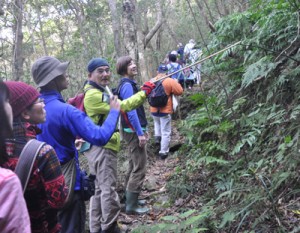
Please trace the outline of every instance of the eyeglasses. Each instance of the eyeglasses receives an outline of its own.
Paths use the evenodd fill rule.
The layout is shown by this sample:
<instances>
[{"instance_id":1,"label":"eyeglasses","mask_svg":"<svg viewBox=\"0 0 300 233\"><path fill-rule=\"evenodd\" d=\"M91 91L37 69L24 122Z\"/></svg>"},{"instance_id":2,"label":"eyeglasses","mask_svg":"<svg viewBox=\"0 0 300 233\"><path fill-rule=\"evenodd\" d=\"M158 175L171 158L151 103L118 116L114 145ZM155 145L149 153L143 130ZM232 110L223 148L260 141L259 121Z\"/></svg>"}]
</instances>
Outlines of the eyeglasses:
<instances>
[{"instance_id":1,"label":"eyeglasses","mask_svg":"<svg viewBox=\"0 0 300 233\"><path fill-rule=\"evenodd\" d=\"M43 98L39 98L32 104L35 104L44 103L44 99Z\"/></svg>"}]
</instances>

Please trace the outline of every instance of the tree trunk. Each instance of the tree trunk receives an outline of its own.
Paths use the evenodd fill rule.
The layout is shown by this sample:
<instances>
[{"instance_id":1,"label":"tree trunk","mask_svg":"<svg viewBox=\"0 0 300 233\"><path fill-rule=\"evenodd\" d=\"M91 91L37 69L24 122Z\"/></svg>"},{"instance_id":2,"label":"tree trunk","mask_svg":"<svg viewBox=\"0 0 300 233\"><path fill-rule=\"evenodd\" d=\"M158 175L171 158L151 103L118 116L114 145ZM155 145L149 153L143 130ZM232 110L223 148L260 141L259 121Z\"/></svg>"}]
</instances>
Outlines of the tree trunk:
<instances>
[{"instance_id":1,"label":"tree trunk","mask_svg":"<svg viewBox=\"0 0 300 233\"><path fill-rule=\"evenodd\" d=\"M0 0L0 16L3 15L4 15L4 11L3 8L4 4L4 0Z\"/></svg>"},{"instance_id":2,"label":"tree trunk","mask_svg":"<svg viewBox=\"0 0 300 233\"><path fill-rule=\"evenodd\" d=\"M107 2L108 2L111 14L112 25L113 31L114 40L114 44L116 55L116 57L120 57L122 53L121 47L120 34L120 19L119 15L117 11L116 2L116 0L107 0Z\"/></svg>"},{"instance_id":3,"label":"tree trunk","mask_svg":"<svg viewBox=\"0 0 300 233\"><path fill-rule=\"evenodd\" d=\"M213 24L215 21L215 20L213 16L209 6L207 2L207 0L203 0L203 1L205 5L207 10L210 17L210 20ZM199 0L196 1L198 2Z\"/></svg>"},{"instance_id":4,"label":"tree trunk","mask_svg":"<svg viewBox=\"0 0 300 233\"><path fill-rule=\"evenodd\" d=\"M209 20L207 15L202 5L201 5L199 0L196 0L196 2L201 13L201 14L203 17L207 25L210 29L213 33L215 30L214 26L213 25Z\"/></svg>"},{"instance_id":5,"label":"tree trunk","mask_svg":"<svg viewBox=\"0 0 300 233\"><path fill-rule=\"evenodd\" d=\"M144 42L144 50L147 46L147 45L153 37L158 31L162 25L163 24L163 20L161 7L160 4L156 4L157 6L157 19L156 23L151 30L150 29L145 37Z\"/></svg>"},{"instance_id":6,"label":"tree trunk","mask_svg":"<svg viewBox=\"0 0 300 233\"><path fill-rule=\"evenodd\" d=\"M22 80L23 72L23 65L24 59L22 55L23 35L22 29L23 13L23 1L21 0L15 0L14 3L13 10L15 19L13 27L14 38L13 55L13 66L12 71L13 75L13 79L19 81L17 80Z\"/></svg>"},{"instance_id":7,"label":"tree trunk","mask_svg":"<svg viewBox=\"0 0 300 233\"><path fill-rule=\"evenodd\" d=\"M41 12L41 8L39 5L39 10L37 12L38 19L40 27L41 36L43 48L44 50L44 54L47 55L48 55L48 51L45 38L43 30L43 23L41 19L40 10Z\"/></svg>"},{"instance_id":8,"label":"tree trunk","mask_svg":"<svg viewBox=\"0 0 300 233\"><path fill-rule=\"evenodd\" d=\"M169 24L169 22L166 22L165 26L166 24L166 29L167 29L170 36L175 42L177 44L180 42L178 37L174 31L172 29Z\"/></svg>"},{"instance_id":9,"label":"tree trunk","mask_svg":"<svg viewBox=\"0 0 300 233\"><path fill-rule=\"evenodd\" d=\"M70 10L72 10L76 18L78 24L80 35L81 37L84 50L83 51L84 58L88 58L88 48L85 31L84 26L85 20L85 16L83 7L79 4L82 2L78 1L75 1L67 0L67 2L70 8Z\"/></svg>"},{"instance_id":10,"label":"tree trunk","mask_svg":"<svg viewBox=\"0 0 300 233\"><path fill-rule=\"evenodd\" d=\"M137 37L137 36L135 20L136 8L136 4L135 0L124 0L123 3L123 30L124 40L125 52L134 59L137 63L137 65L139 60L138 56Z\"/></svg>"}]
</instances>

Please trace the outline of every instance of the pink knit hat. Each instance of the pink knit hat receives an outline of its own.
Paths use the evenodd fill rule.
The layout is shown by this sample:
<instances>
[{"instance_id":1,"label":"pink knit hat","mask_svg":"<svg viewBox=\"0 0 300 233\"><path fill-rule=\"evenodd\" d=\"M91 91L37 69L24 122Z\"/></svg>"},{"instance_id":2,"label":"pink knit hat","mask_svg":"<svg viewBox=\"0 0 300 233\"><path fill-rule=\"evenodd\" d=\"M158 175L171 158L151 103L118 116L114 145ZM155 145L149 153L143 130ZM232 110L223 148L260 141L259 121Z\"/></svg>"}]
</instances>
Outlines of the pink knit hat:
<instances>
[{"instance_id":1,"label":"pink knit hat","mask_svg":"<svg viewBox=\"0 0 300 233\"><path fill-rule=\"evenodd\" d=\"M9 101L13 111L13 116L14 118L19 116L24 110L35 102L35 100L39 98L40 94L35 88L23 82L15 81L6 81L5 83L7 86L10 92Z\"/></svg>"}]
</instances>

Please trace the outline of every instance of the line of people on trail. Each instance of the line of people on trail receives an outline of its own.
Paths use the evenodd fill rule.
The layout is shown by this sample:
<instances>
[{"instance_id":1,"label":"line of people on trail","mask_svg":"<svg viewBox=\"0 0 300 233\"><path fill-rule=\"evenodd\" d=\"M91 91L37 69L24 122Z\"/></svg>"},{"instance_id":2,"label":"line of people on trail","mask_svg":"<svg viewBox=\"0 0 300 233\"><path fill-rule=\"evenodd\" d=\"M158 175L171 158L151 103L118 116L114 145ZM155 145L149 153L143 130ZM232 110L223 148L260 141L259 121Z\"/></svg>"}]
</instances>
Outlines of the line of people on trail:
<instances>
[{"instance_id":1,"label":"line of people on trail","mask_svg":"<svg viewBox=\"0 0 300 233\"><path fill-rule=\"evenodd\" d=\"M145 200L139 199L146 173L147 158L146 145L149 137L147 128L148 124L143 104L155 87L155 80L165 75L168 69L166 65L161 65L158 70L158 75L151 81L146 81L140 89L135 78L138 72L134 60L128 56L121 57L116 61L117 72L121 77L115 95L111 95L105 88L111 84L111 73L110 64L103 58L95 58L89 61L87 68L87 80L84 86L84 112L65 102L61 94L63 90L67 89L69 84L66 72L70 62L62 62L54 57L44 56L35 61L31 69L31 75L40 92L33 87L23 82L13 81L0 82L1 135L0 140L0 184L1 188L0 203L6 203L0 206L0 232L66 232L79 233L84 232L86 218L84 176L79 164L79 153L76 147L76 142L85 143L85 149L81 152L87 157L90 173L95 176L95 186L90 202L89 228L91 233L117 233L121 231L117 221L121 210L120 200L116 191L117 175L117 154L120 150L120 129L127 146L128 169L125 179L125 210L127 214L144 214L149 212ZM162 83L168 98L166 106L156 108L151 106L150 111L154 121L154 133L155 141L160 147L158 156L162 159L167 159L171 135L171 115L173 111L172 95L182 95L183 89L180 84L172 78L165 78ZM32 164L32 171L28 174L29 180L28 185L23 188L13 172L21 162L20 155L24 153L29 141L34 138L47 143L42 145L36 152L36 157ZM117 128L119 117L121 117L121 129ZM9 194L11 189L15 190L14 195Z\"/></svg>"},{"instance_id":2,"label":"line of people on trail","mask_svg":"<svg viewBox=\"0 0 300 233\"><path fill-rule=\"evenodd\" d=\"M18 224L14 232L84 232L85 219L85 204L82 195L82 179L79 165L78 152L74 144L77 136L93 144L92 149L98 147L100 152L99 157L103 157L104 163L100 164L91 158L87 158L96 164L96 169L100 171L96 176L101 185L100 190L101 199L97 210L101 214L92 218L101 223L100 228L94 232L121 232L116 222L119 211L118 209L113 219L112 216L119 205L114 209L110 207L110 201L114 198L118 201L118 197L110 195L115 193L116 161L116 153L119 149L120 141L116 128L120 112L120 105L123 110L129 111L142 104L155 85L149 82L145 83L137 94L127 100L121 102L114 96L101 95L101 99L105 104L104 108L105 118L101 125L96 125L91 116L95 111L93 103L90 110L87 102L87 106L90 116L66 103L62 97L61 92L68 87L68 81L66 77L66 73L69 63L60 61L53 57L43 57L34 62L31 72L34 81L40 89L40 93L33 87L23 82L9 81L2 83L10 93L0 92L3 100L3 105L7 103L8 95L13 114L13 127L7 126L0 129L11 129L13 133L1 133L1 167L14 171L29 140L36 137L37 139L49 143L44 145L37 152L37 156L32 165L33 169L24 193L27 208L20 204L20 209L24 212L18 221L23 222L22 227ZM95 89L88 92L98 91L97 82L109 82L110 74L109 66L102 67L104 59L95 59L88 66L88 77L90 84L95 86ZM10 215L7 215L0 219L0 232L10 232L10 226L7 222ZM11 207L8 202L13 205L14 196L0 201L5 201L5 205L1 206L1 214L5 213L2 209ZM134 197L128 196L131 203L127 209L134 212L137 208ZM139 135L139 144L143 147L146 143L145 135ZM1 168L1 178L9 180L11 173L3 172ZM66 164L72 173L63 173L63 169ZM15 194L22 201L20 186ZM102 152L100 148L107 145L108 151ZM66 182L71 175L72 185ZM100 187L96 183L96 193ZM105 171L110 169L112 170L111 174ZM131 173L136 173L136 166ZM103 180L107 183L102 183L99 179ZM97 101L97 96L92 98ZM29 212L30 223L28 220Z\"/></svg>"},{"instance_id":3,"label":"line of people on trail","mask_svg":"<svg viewBox=\"0 0 300 233\"><path fill-rule=\"evenodd\" d=\"M168 75L181 69L183 69L182 71L175 74L171 76L173 79L177 79L183 88L192 89L195 83L201 85L201 64L197 64L191 67L187 67L192 64L198 61L202 54L201 47L197 45L193 39L190 39L188 43L184 46L179 42L177 46L177 50L174 50L167 54L166 58L164 60L163 64L166 64L168 68Z\"/></svg>"}]
</instances>

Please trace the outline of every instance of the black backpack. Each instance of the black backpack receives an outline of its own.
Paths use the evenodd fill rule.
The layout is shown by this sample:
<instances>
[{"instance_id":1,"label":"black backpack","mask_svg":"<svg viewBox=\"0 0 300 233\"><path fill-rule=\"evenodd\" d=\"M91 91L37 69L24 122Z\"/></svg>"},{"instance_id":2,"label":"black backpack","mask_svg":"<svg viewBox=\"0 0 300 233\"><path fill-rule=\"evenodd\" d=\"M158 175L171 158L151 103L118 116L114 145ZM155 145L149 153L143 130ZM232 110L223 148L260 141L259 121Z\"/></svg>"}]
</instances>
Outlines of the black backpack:
<instances>
[{"instance_id":1,"label":"black backpack","mask_svg":"<svg viewBox=\"0 0 300 233\"><path fill-rule=\"evenodd\" d=\"M155 87L152 91L148 96L148 101L150 105L150 106L155 107L162 107L166 106L166 105L168 101L168 96L166 93L162 84L163 80L157 82Z\"/></svg>"}]
</instances>

